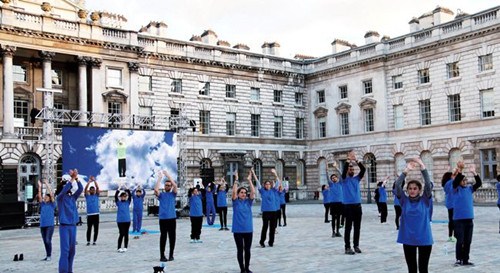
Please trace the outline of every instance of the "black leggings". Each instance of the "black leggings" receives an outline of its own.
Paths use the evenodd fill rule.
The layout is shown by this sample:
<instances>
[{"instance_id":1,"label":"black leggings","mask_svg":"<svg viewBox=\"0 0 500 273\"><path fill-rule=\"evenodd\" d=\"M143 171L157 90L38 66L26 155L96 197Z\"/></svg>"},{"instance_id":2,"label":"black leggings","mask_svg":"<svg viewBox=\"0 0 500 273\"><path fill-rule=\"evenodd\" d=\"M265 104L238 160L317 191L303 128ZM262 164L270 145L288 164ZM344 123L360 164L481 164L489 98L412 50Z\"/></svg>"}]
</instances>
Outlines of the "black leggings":
<instances>
[{"instance_id":1,"label":"black leggings","mask_svg":"<svg viewBox=\"0 0 500 273\"><path fill-rule=\"evenodd\" d=\"M388 216L387 203L385 202L379 202L380 211L381 215L381 216L380 220L382 224L383 223L387 222L387 214Z\"/></svg>"},{"instance_id":2,"label":"black leggings","mask_svg":"<svg viewBox=\"0 0 500 273\"><path fill-rule=\"evenodd\" d=\"M169 250L169 257L173 257L174 249L175 249L176 237L176 219L174 218L172 219L161 219L159 220L160 230L160 257L164 257L165 255L165 249L167 237L168 235L170 249Z\"/></svg>"},{"instance_id":3,"label":"black leggings","mask_svg":"<svg viewBox=\"0 0 500 273\"><path fill-rule=\"evenodd\" d=\"M454 209L452 208L450 209L448 209L448 236L451 237L454 235L454 230L453 215Z\"/></svg>"},{"instance_id":4,"label":"black leggings","mask_svg":"<svg viewBox=\"0 0 500 273\"><path fill-rule=\"evenodd\" d=\"M276 215L275 211L264 211L263 213L262 211L262 216L263 224L261 232L260 244L263 245L266 239L266 234L269 227L269 240L268 242L271 247L274 243L275 232L276 222Z\"/></svg>"},{"instance_id":5,"label":"black leggings","mask_svg":"<svg viewBox=\"0 0 500 273\"><path fill-rule=\"evenodd\" d=\"M329 216L328 217L329 213L329 210L331 206L331 203L324 203L325 212L324 219L325 217L325 222L328 222Z\"/></svg>"},{"instance_id":6,"label":"black leggings","mask_svg":"<svg viewBox=\"0 0 500 273\"><path fill-rule=\"evenodd\" d=\"M338 202L333 202L335 203L331 203L331 207L330 210L332 217L332 232L339 232L341 216L342 214L343 207L342 203Z\"/></svg>"},{"instance_id":7,"label":"black leggings","mask_svg":"<svg viewBox=\"0 0 500 273\"><path fill-rule=\"evenodd\" d=\"M200 238L202 226L203 218L203 216L195 217L191 216L190 218L191 222L191 234L190 238L192 239L199 240Z\"/></svg>"},{"instance_id":8,"label":"black leggings","mask_svg":"<svg viewBox=\"0 0 500 273\"><path fill-rule=\"evenodd\" d=\"M286 204L282 204L281 206L280 204L280 211L278 219L279 224L281 227L281 217L283 217L284 226L285 225L287 225L286 220Z\"/></svg>"},{"instance_id":9,"label":"black leggings","mask_svg":"<svg viewBox=\"0 0 500 273\"><path fill-rule=\"evenodd\" d=\"M401 206L397 205L394 205L395 213L396 214L395 217L395 222L397 229L398 230L399 230L400 222L400 218L402 213L402 209Z\"/></svg>"},{"instance_id":10,"label":"black leggings","mask_svg":"<svg viewBox=\"0 0 500 273\"><path fill-rule=\"evenodd\" d=\"M236 244L237 250L237 258L240 268L241 272L247 271L248 273L249 269L249 265L251 256L251 247L252 243L253 233L233 233L233 236ZM243 252L244 254L244 262L243 259Z\"/></svg>"},{"instance_id":11,"label":"black leggings","mask_svg":"<svg viewBox=\"0 0 500 273\"><path fill-rule=\"evenodd\" d=\"M122 240L124 240L124 247L127 248L128 246L128 242L129 238L128 233L130 225L130 222L119 222L117 223L119 230L118 245L118 249L120 249L122 244Z\"/></svg>"},{"instance_id":12,"label":"black leggings","mask_svg":"<svg viewBox=\"0 0 500 273\"><path fill-rule=\"evenodd\" d=\"M88 215L87 218L87 229L86 236L87 242L90 242L91 236L92 227L94 230L93 242L96 242L97 240L99 228L99 214L95 214L97 215Z\"/></svg>"},{"instance_id":13,"label":"black leggings","mask_svg":"<svg viewBox=\"0 0 500 273\"><path fill-rule=\"evenodd\" d=\"M350 235L352 227L354 226L353 244L355 248L359 246L360 231L362 216L362 209L361 204L350 204L348 205L344 205L344 212L346 219L345 225L344 236L345 248L351 248L350 239Z\"/></svg>"},{"instance_id":14,"label":"black leggings","mask_svg":"<svg viewBox=\"0 0 500 273\"><path fill-rule=\"evenodd\" d=\"M227 229L227 207L219 207L219 214L220 224L221 228L226 227Z\"/></svg>"},{"instance_id":15,"label":"black leggings","mask_svg":"<svg viewBox=\"0 0 500 273\"><path fill-rule=\"evenodd\" d=\"M456 249L456 260L460 260L464 263L468 263L469 261L470 248L472 240L473 234L473 219L463 219L459 220L454 220L454 227L455 235L457 239L456 246L455 251Z\"/></svg>"},{"instance_id":16,"label":"black leggings","mask_svg":"<svg viewBox=\"0 0 500 273\"><path fill-rule=\"evenodd\" d=\"M404 244L403 246L405 258L407 265L409 273L418 273L416 272L424 273L428 273L428 266L431 253L432 249L432 245L422 246L413 246ZM417 264L417 247L418 249L418 267Z\"/></svg>"}]
</instances>

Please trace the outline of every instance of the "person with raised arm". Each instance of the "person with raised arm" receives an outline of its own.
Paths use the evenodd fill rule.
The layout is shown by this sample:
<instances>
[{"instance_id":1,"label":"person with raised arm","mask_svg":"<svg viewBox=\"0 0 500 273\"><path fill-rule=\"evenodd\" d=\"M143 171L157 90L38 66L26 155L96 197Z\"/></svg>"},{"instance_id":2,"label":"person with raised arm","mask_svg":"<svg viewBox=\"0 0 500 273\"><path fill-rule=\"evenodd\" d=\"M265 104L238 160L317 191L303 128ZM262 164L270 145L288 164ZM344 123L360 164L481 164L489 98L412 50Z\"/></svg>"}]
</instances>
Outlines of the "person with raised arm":
<instances>
[{"instance_id":1,"label":"person with raised arm","mask_svg":"<svg viewBox=\"0 0 500 273\"><path fill-rule=\"evenodd\" d=\"M98 184L94 177L95 176L90 176L89 180L85 186L84 193L86 201L87 221L87 233L86 231L87 246L91 245L90 244L92 229L94 230L93 242L91 243L95 246L98 236L100 217L100 209L99 196L100 192Z\"/></svg>"},{"instance_id":2,"label":"person with raised arm","mask_svg":"<svg viewBox=\"0 0 500 273\"><path fill-rule=\"evenodd\" d=\"M46 193L42 196L42 182L38 180L38 201L40 204L40 230L46 253L45 258L41 261L51 261L52 247L52 240L54 229L54 220L55 210L56 206L54 196L51 188L45 179L43 184L44 184L46 189Z\"/></svg>"},{"instance_id":3,"label":"person with raised arm","mask_svg":"<svg viewBox=\"0 0 500 273\"><path fill-rule=\"evenodd\" d=\"M453 213L454 209L454 202L453 197L454 199L453 188L453 182L454 178L458 172L456 167L453 172L445 172L442 177L441 181L443 190L445 194L445 205L447 209L448 215L448 242L456 242L454 235Z\"/></svg>"},{"instance_id":4,"label":"person with raised arm","mask_svg":"<svg viewBox=\"0 0 500 273\"><path fill-rule=\"evenodd\" d=\"M237 249L237 258L241 273L253 273L249 268L251 255L251 250L253 234L253 229L252 206L255 196L255 190L252 179L255 174L252 168L248 175L247 179L249 184L250 193L247 197L247 188L239 186L238 173L235 173L235 181L233 185L232 192L233 213L232 230L234 239Z\"/></svg>"},{"instance_id":5,"label":"person with raised arm","mask_svg":"<svg viewBox=\"0 0 500 273\"><path fill-rule=\"evenodd\" d=\"M115 192L115 201L117 208L117 215L116 220L119 231L119 235L118 239L117 250L119 253L123 253L127 251L129 238L130 218L130 214L131 194L130 190L124 186L120 186ZM122 248L122 241L124 241L124 248Z\"/></svg>"},{"instance_id":6,"label":"person with raised arm","mask_svg":"<svg viewBox=\"0 0 500 273\"><path fill-rule=\"evenodd\" d=\"M139 234L141 233L144 205L144 201L146 193L146 191L139 185L132 191L133 213L133 232L135 232ZM137 236L137 234L134 238L137 239L141 237Z\"/></svg>"},{"instance_id":7,"label":"person with raised arm","mask_svg":"<svg viewBox=\"0 0 500 273\"><path fill-rule=\"evenodd\" d=\"M200 240L203 218L202 197L201 192L198 186L194 187L191 187L188 191L189 204L190 210L189 214L191 223L191 233L190 237L191 239L190 243L202 243L202 240Z\"/></svg>"},{"instance_id":8,"label":"person with raised arm","mask_svg":"<svg viewBox=\"0 0 500 273\"><path fill-rule=\"evenodd\" d=\"M280 185L278 189L279 194L280 208L278 219L278 226L283 226L287 226L286 217L286 191L283 185ZM283 225L281 223L281 218L283 218Z\"/></svg>"},{"instance_id":9,"label":"person with raised arm","mask_svg":"<svg viewBox=\"0 0 500 273\"><path fill-rule=\"evenodd\" d=\"M340 223L343 206L343 195L342 184L341 184L337 174L333 169L332 173L328 179L328 187L329 189L328 196L330 203L330 213L332 217L332 237L342 237L339 231L340 227ZM332 167L336 168L336 164L332 163ZM327 171L327 178L328 176L328 169Z\"/></svg>"},{"instance_id":10,"label":"person with raised arm","mask_svg":"<svg viewBox=\"0 0 500 273\"><path fill-rule=\"evenodd\" d=\"M227 227L227 195L228 189L227 184L224 179L225 178L221 178L221 180L217 185L217 207L219 212L220 226L221 226L219 230L229 230Z\"/></svg>"},{"instance_id":11,"label":"person with raised arm","mask_svg":"<svg viewBox=\"0 0 500 273\"><path fill-rule=\"evenodd\" d=\"M159 213L160 239L160 261L164 262L169 261L174 261L174 252L176 240L176 212L175 208L176 202L176 198L178 189L175 181L165 169L163 172L159 172L156 185L155 186L154 192L159 201ZM167 235L169 240L169 255L168 260L165 255L165 250ZM160 186L163 180L163 175L166 179L164 186L164 191L160 192Z\"/></svg>"},{"instance_id":12,"label":"person with raised arm","mask_svg":"<svg viewBox=\"0 0 500 273\"><path fill-rule=\"evenodd\" d=\"M206 213L205 213L207 220L207 224L211 226L212 224L213 226L216 216L216 210L214 200L215 187L214 183L209 182L207 185L205 193L206 203Z\"/></svg>"},{"instance_id":13,"label":"person with raised arm","mask_svg":"<svg viewBox=\"0 0 500 273\"><path fill-rule=\"evenodd\" d=\"M409 162L404 170L395 182L396 196L399 200L402 210L400 225L397 242L403 245L403 249L408 270L409 273L415 273L417 272L424 273L428 272L428 265L433 243L432 232L430 222L430 209L432 194L432 183L426 167L420 158L416 158ZM403 184L409 171L414 169L419 165L424 182L424 186L422 191L422 183L417 180L410 180L407 184L407 195L403 190ZM418 266L417 263L417 249L418 251Z\"/></svg>"},{"instance_id":14,"label":"person with raised arm","mask_svg":"<svg viewBox=\"0 0 500 273\"><path fill-rule=\"evenodd\" d=\"M399 200L396 196L396 183L393 183L392 190L394 202L395 216L395 220L396 230L399 230L400 226L400 219L402 212L401 206ZM403 180L402 185L403 188L405 183L405 182Z\"/></svg>"},{"instance_id":15,"label":"person with raised arm","mask_svg":"<svg viewBox=\"0 0 500 273\"><path fill-rule=\"evenodd\" d=\"M277 172L272 173L275 175L275 187L276 191L272 191L274 192L274 203L273 203L275 211L275 225L274 230L275 228L275 233L278 233L277 226L278 226L278 222L281 216L280 199L280 194L279 190L281 186L282 188L282 182L278 175L277 176Z\"/></svg>"},{"instance_id":16,"label":"person with raised arm","mask_svg":"<svg viewBox=\"0 0 500 273\"><path fill-rule=\"evenodd\" d=\"M379 192L379 202L378 200L381 215L380 222L383 223L387 223L388 210L387 209L387 196L386 187L387 181L390 177L391 176L387 176L384 181L379 182L377 186L378 186Z\"/></svg>"},{"instance_id":17,"label":"person with raised arm","mask_svg":"<svg viewBox=\"0 0 500 273\"><path fill-rule=\"evenodd\" d=\"M251 171L254 178L258 187L259 192L261 196L261 202L262 220L263 222L259 244L263 248L265 247L266 233L269 228L269 238L268 245L273 248L275 233L276 222L276 217L275 198L277 189L273 186L271 180L266 180L264 183L264 187L261 186L259 181L252 167ZM272 168L272 173L277 177L276 171Z\"/></svg>"}]
</instances>

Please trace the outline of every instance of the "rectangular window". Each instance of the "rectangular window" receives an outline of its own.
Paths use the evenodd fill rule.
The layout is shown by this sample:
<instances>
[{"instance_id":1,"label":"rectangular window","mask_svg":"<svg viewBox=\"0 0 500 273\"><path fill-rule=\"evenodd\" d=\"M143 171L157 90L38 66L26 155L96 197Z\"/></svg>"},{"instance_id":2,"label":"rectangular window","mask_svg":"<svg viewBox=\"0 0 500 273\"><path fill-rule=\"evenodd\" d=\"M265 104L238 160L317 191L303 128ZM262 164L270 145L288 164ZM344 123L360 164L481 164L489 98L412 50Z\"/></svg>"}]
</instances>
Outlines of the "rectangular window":
<instances>
[{"instance_id":1,"label":"rectangular window","mask_svg":"<svg viewBox=\"0 0 500 273\"><path fill-rule=\"evenodd\" d=\"M304 137L304 118L296 118L296 138L299 139L303 139Z\"/></svg>"},{"instance_id":2,"label":"rectangular window","mask_svg":"<svg viewBox=\"0 0 500 273\"><path fill-rule=\"evenodd\" d=\"M122 117L122 103L118 102L108 102L108 113L109 115L110 113L108 126L114 128L119 128Z\"/></svg>"},{"instance_id":3,"label":"rectangular window","mask_svg":"<svg viewBox=\"0 0 500 273\"><path fill-rule=\"evenodd\" d=\"M279 116L275 116L274 119L274 137L276 138L280 138L282 137L283 123L283 117Z\"/></svg>"},{"instance_id":4,"label":"rectangular window","mask_svg":"<svg viewBox=\"0 0 500 273\"><path fill-rule=\"evenodd\" d=\"M295 94L295 104L298 105L303 106L303 93L297 92Z\"/></svg>"},{"instance_id":5,"label":"rectangular window","mask_svg":"<svg viewBox=\"0 0 500 273\"><path fill-rule=\"evenodd\" d=\"M394 105L393 111L394 113L394 123L395 129L402 129L404 126L404 110L403 105Z\"/></svg>"},{"instance_id":6,"label":"rectangular window","mask_svg":"<svg viewBox=\"0 0 500 273\"><path fill-rule=\"evenodd\" d=\"M395 89L399 89L403 88L403 79L402 75L397 75L392 77L393 84L393 88Z\"/></svg>"},{"instance_id":7,"label":"rectangular window","mask_svg":"<svg viewBox=\"0 0 500 273\"><path fill-rule=\"evenodd\" d=\"M153 128L152 111L152 107L150 106L141 106L140 105L138 114L141 116L140 124L139 128L144 130L151 129Z\"/></svg>"},{"instance_id":8,"label":"rectangular window","mask_svg":"<svg viewBox=\"0 0 500 273\"><path fill-rule=\"evenodd\" d=\"M373 108L367 108L369 109L364 109L364 114L365 128L365 132L373 132L374 130L374 113Z\"/></svg>"},{"instance_id":9,"label":"rectangular window","mask_svg":"<svg viewBox=\"0 0 500 273\"><path fill-rule=\"evenodd\" d=\"M28 126L29 114L29 101L25 100L16 100L18 99L14 100L14 118L22 118L24 121L24 126Z\"/></svg>"},{"instance_id":10,"label":"rectangular window","mask_svg":"<svg viewBox=\"0 0 500 273\"><path fill-rule=\"evenodd\" d=\"M236 113L226 113L226 135L230 136L234 136L235 135L236 123Z\"/></svg>"},{"instance_id":11,"label":"rectangular window","mask_svg":"<svg viewBox=\"0 0 500 273\"><path fill-rule=\"evenodd\" d=\"M52 87L58 89L62 89L63 85L63 72L62 70L54 69L51 72L51 77Z\"/></svg>"},{"instance_id":12,"label":"rectangular window","mask_svg":"<svg viewBox=\"0 0 500 273\"><path fill-rule=\"evenodd\" d=\"M366 80L362 82L363 86L364 94L371 94L373 91L372 84L372 80Z\"/></svg>"},{"instance_id":13,"label":"rectangular window","mask_svg":"<svg viewBox=\"0 0 500 273\"><path fill-rule=\"evenodd\" d=\"M461 111L460 98L460 94L454 94L456 95L452 95L448 96L449 114L449 120L452 122L460 121L461 119Z\"/></svg>"},{"instance_id":14,"label":"rectangular window","mask_svg":"<svg viewBox=\"0 0 500 273\"><path fill-rule=\"evenodd\" d=\"M428 68L423 69L419 70L418 71L419 83L422 84L429 83L430 81L430 73Z\"/></svg>"},{"instance_id":15,"label":"rectangular window","mask_svg":"<svg viewBox=\"0 0 500 273\"><path fill-rule=\"evenodd\" d=\"M152 91L152 76L149 76L139 75L139 91Z\"/></svg>"},{"instance_id":16,"label":"rectangular window","mask_svg":"<svg viewBox=\"0 0 500 273\"><path fill-rule=\"evenodd\" d=\"M206 83L201 82L200 85L201 86L202 86L199 91L199 95L208 96L210 95L210 82L204 82Z\"/></svg>"},{"instance_id":17,"label":"rectangular window","mask_svg":"<svg viewBox=\"0 0 500 273\"><path fill-rule=\"evenodd\" d=\"M485 180L496 180L497 174L498 176L497 169L497 162L496 153L495 149L483 149L485 150L480 150L481 170L482 178L483 182Z\"/></svg>"},{"instance_id":18,"label":"rectangular window","mask_svg":"<svg viewBox=\"0 0 500 273\"><path fill-rule=\"evenodd\" d=\"M236 85L226 84L226 98L236 98Z\"/></svg>"},{"instance_id":19,"label":"rectangular window","mask_svg":"<svg viewBox=\"0 0 500 273\"><path fill-rule=\"evenodd\" d=\"M454 62L452 63L448 63L446 67L447 71L447 74L448 78L460 77L459 70L458 62Z\"/></svg>"},{"instance_id":20,"label":"rectangular window","mask_svg":"<svg viewBox=\"0 0 500 273\"><path fill-rule=\"evenodd\" d=\"M320 90L316 92L317 94L317 103L320 104L325 103L325 90Z\"/></svg>"},{"instance_id":21,"label":"rectangular window","mask_svg":"<svg viewBox=\"0 0 500 273\"><path fill-rule=\"evenodd\" d=\"M340 99L347 99L348 97L348 89L347 85L342 85L344 86L339 86Z\"/></svg>"},{"instance_id":22,"label":"rectangular window","mask_svg":"<svg viewBox=\"0 0 500 273\"><path fill-rule=\"evenodd\" d=\"M430 99L425 99L427 100L423 100L419 101L419 105L420 121L420 125L422 126L431 125L431 108Z\"/></svg>"},{"instance_id":23,"label":"rectangular window","mask_svg":"<svg viewBox=\"0 0 500 273\"><path fill-rule=\"evenodd\" d=\"M65 105L62 103L54 102L54 109L61 110L62 110L66 109ZM63 123L56 122L55 124L54 122L54 128L61 128L63 127Z\"/></svg>"},{"instance_id":24,"label":"rectangular window","mask_svg":"<svg viewBox=\"0 0 500 273\"><path fill-rule=\"evenodd\" d=\"M274 90L274 102L278 103L282 103L283 102L282 99L282 90Z\"/></svg>"},{"instance_id":25,"label":"rectangular window","mask_svg":"<svg viewBox=\"0 0 500 273\"><path fill-rule=\"evenodd\" d=\"M171 82L171 92L178 93L182 93L182 79L172 79Z\"/></svg>"},{"instance_id":26,"label":"rectangular window","mask_svg":"<svg viewBox=\"0 0 500 273\"><path fill-rule=\"evenodd\" d=\"M251 114L251 136L256 137L258 137L260 134L260 115L256 114Z\"/></svg>"},{"instance_id":27,"label":"rectangular window","mask_svg":"<svg viewBox=\"0 0 500 273\"><path fill-rule=\"evenodd\" d=\"M260 101L260 88L251 87L250 90L250 100L255 101Z\"/></svg>"},{"instance_id":28,"label":"rectangular window","mask_svg":"<svg viewBox=\"0 0 500 273\"><path fill-rule=\"evenodd\" d=\"M488 55L479 56L478 59L479 72L481 72L494 69L493 68L493 58L492 54L486 54Z\"/></svg>"},{"instance_id":29,"label":"rectangular window","mask_svg":"<svg viewBox=\"0 0 500 273\"><path fill-rule=\"evenodd\" d=\"M343 135L349 135L349 113L341 113L340 116L340 134Z\"/></svg>"},{"instance_id":30,"label":"rectangular window","mask_svg":"<svg viewBox=\"0 0 500 273\"><path fill-rule=\"evenodd\" d=\"M199 116L200 114L200 133L203 134L209 134L210 132L210 111L200 111Z\"/></svg>"},{"instance_id":31,"label":"rectangular window","mask_svg":"<svg viewBox=\"0 0 500 273\"><path fill-rule=\"evenodd\" d=\"M482 118L494 117L495 115L495 100L494 93L493 89L485 89L487 90L482 90L480 91L481 99L481 108Z\"/></svg>"},{"instance_id":32,"label":"rectangular window","mask_svg":"<svg viewBox=\"0 0 500 273\"><path fill-rule=\"evenodd\" d=\"M23 65L13 65L13 81L16 82L27 82L27 70L25 66Z\"/></svg>"},{"instance_id":33,"label":"rectangular window","mask_svg":"<svg viewBox=\"0 0 500 273\"><path fill-rule=\"evenodd\" d=\"M318 137L321 138L325 138L326 136L326 118L324 117L320 118L318 118Z\"/></svg>"},{"instance_id":34,"label":"rectangular window","mask_svg":"<svg viewBox=\"0 0 500 273\"><path fill-rule=\"evenodd\" d=\"M114 87L121 87L123 86L122 81L122 70L120 69L108 68L107 71L107 86Z\"/></svg>"}]
</instances>

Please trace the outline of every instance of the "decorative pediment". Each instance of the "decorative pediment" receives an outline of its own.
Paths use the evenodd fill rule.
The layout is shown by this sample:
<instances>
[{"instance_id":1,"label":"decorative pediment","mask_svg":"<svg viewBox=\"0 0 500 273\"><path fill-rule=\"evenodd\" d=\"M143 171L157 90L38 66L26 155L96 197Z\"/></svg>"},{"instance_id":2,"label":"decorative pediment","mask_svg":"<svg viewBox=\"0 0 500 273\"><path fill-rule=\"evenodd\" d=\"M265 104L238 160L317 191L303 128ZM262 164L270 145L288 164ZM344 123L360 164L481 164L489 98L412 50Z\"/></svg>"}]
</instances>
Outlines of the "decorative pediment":
<instances>
[{"instance_id":1,"label":"decorative pediment","mask_svg":"<svg viewBox=\"0 0 500 273\"><path fill-rule=\"evenodd\" d=\"M16 98L21 98L31 100L33 93L29 90L21 86L17 86L14 90L14 94Z\"/></svg>"},{"instance_id":2,"label":"decorative pediment","mask_svg":"<svg viewBox=\"0 0 500 273\"><path fill-rule=\"evenodd\" d=\"M169 78L174 79L182 79L183 77L183 73L179 71L169 71L168 74Z\"/></svg>"},{"instance_id":3,"label":"decorative pediment","mask_svg":"<svg viewBox=\"0 0 500 273\"><path fill-rule=\"evenodd\" d=\"M128 98L128 94L125 93L125 92L118 90L115 89L102 93L102 95L104 99L104 101L119 101L126 102Z\"/></svg>"},{"instance_id":4,"label":"decorative pediment","mask_svg":"<svg viewBox=\"0 0 500 273\"><path fill-rule=\"evenodd\" d=\"M212 105L207 103L197 103L198 109L198 110L203 111L211 111Z\"/></svg>"},{"instance_id":5,"label":"decorative pediment","mask_svg":"<svg viewBox=\"0 0 500 273\"><path fill-rule=\"evenodd\" d=\"M261 108L259 107L257 107L253 106L255 107L250 107L249 110L250 110L250 114L259 115L261 114Z\"/></svg>"},{"instance_id":6,"label":"decorative pediment","mask_svg":"<svg viewBox=\"0 0 500 273\"><path fill-rule=\"evenodd\" d=\"M328 113L328 109L324 107L321 106L317 108L313 113L317 119L318 118L326 117Z\"/></svg>"},{"instance_id":7,"label":"decorative pediment","mask_svg":"<svg viewBox=\"0 0 500 273\"><path fill-rule=\"evenodd\" d=\"M351 105L345 102L340 102L334 109L336 110L337 114L341 113L350 112Z\"/></svg>"},{"instance_id":8,"label":"decorative pediment","mask_svg":"<svg viewBox=\"0 0 500 273\"><path fill-rule=\"evenodd\" d=\"M359 105L361 109L370 108L374 108L376 105L377 101L375 99L367 97L365 97L360 101Z\"/></svg>"}]
</instances>

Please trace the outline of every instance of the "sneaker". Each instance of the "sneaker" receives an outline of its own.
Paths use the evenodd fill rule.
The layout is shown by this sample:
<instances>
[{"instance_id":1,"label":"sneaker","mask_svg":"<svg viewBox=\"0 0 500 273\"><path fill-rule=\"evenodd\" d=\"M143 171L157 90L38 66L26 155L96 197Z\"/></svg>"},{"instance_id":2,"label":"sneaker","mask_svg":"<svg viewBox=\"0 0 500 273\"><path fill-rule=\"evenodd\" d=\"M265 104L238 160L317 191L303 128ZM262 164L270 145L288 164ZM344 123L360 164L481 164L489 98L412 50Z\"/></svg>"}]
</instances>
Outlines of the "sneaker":
<instances>
[{"instance_id":1,"label":"sneaker","mask_svg":"<svg viewBox=\"0 0 500 273\"><path fill-rule=\"evenodd\" d=\"M466 261L468 262L465 262L465 261L461 263L463 264L461 265L466 266L474 266L474 263Z\"/></svg>"},{"instance_id":2,"label":"sneaker","mask_svg":"<svg viewBox=\"0 0 500 273\"><path fill-rule=\"evenodd\" d=\"M203 241L199 239L195 241L197 242L195 243L203 243Z\"/></svg>"},{"instance_id":3,"label":"sneaker","mask_svg":"<svg viewBox=\"0 0 500 273\"><path fill-rule=\"evenodd\" d=\"M284 227L288 226L287 225L286 222L283 226Z\"/></svg>"},{"instance_id":4,"label":"sneaker","mask_svg":"<svg viewBox=\"0 0 500 273\"><path fill-rule=\"evenodd\" d=\"M24 259L24 257L22 253L19 255L19 261L23 261Z\"/></svg>"},{"instance_id":5,"label":"sneaker","mask_svg":"<svg viewBox=\"0 0 500 273\"><path fill-rule=\"evenodd\" d=\"M163 256L160 258L160 262L166 262L169 260L164 256Z\"/></svg>"},{"instance_id":6,"label":"sneaker","mask_svg":"<svg viewBox=\"0 0 500 273\"><path fill-rule=\"evenodd\" d=\"M118 250L117 248L117 252L121 253L125 252L123 250L123 248L119 248Z\"/></svg>"},{"instance_id":7,"label":"sneaker","mask_svg":"<svg viewBox=\"0 0 500 273\"><path fill-rule=\"evenodd\" d=\"M260 242L260 244L261 248L265 248L265 244L262 242ZM16 257L17 259L17 254Z\"/></svg>"},{"instance_id":8,"label":"sneaker","mask_svg":"<svg viewBox=\"0 0 500 273\"><path fill-rule=\"evenodd\" d=\"M219 230L219 231L223 231L224 229L222 226Z\"/></svg>"},{"instance_id":9,"label":"sneaker","mask_svg":"<svg viewBox=\"0 0 500 273\"><path fill-rule=\"evenodd\" d=\"M191 238L190 243L196 243L196 242L193 238L192 240Z\"/></svg>"},{"instance_id":10,"label":"sneaker","mask_svg":"<svg viewBox=\"0 0 500 273\"><path fill-rule=\"evenodd\" d=\"M457 260L454 264L454 266L461 266L462 264L463 263L459 260Z\"/></svg>"},{"instance_id":11,"label":"sneaker","mask_svg":"<svg viewBox=\"0 0 500 273\"><path fill-rule=\"evenodd\" d=\"M451 236L453 237L449 237L447 241L448 242L456 242L456 241L455 237Z\"/></svg>"},{"instance_id":12,"label":"sneaker","mask_svg":"<svg viewBox=\"0 0 500 273\"><path fill-rule=\"evenodd\" d=\"M139 239L141 237L139 236L134 236L133 239Z\"/></svg>"},{"instance_id":13,"label":"sneaker","mask_svg":"<svg viewBox=\"0 0 500 273\"><path fill-rule=\"evenodd\" d=\"M90 242L87 242L86 246L90 246Z\"/></svg>"},{"instance_id":14,"label":"sneaker","mask_svg":"<svg viewBox=\"0 0 500 273\"><path fill-rule=\"evenodd\" d=\"M356 254L355 253L352 249L353 248L345 248L345 254L352 255Z\"/></svg>"},{"instance_id":15,"label":"sneaker","mask_svg":"<svg viewBox=\"0 0 500 273\"><path fill-rule=\"evenodd\" d=\"M96 242L93 242L92 245L95 246L96 244Z\"/></svg>"},{"instance_id":16,"label":"sneaker","mask_svg":"<svg viewBox=\"0 0 500 273\"><path fill-rule=\"evenodd\" d=\"M123 252L127 252L127 248L123 248Z\"/></svg>"},{"instance_id":17,"label":"sneaker","mask_svg":"<svg viewBox=\"0 0 500 273\"><path fill-rule=\"evenodd\" d=\"M47 257L43 260L47 261L51 261L51 257L49 257L51 256Z\"/></svg>"},{"instance_id":18,"label":"sneaker","mask_svg":"<svg viewBox=\"0 0 500 273\"><path fill-rule=\"evenodd\" d=\"M342 235L338 232L336 232L335 235L335 237L342 237Z\"/></svg>"},{"instance_id":19,"label":"sneaker","mask_svg":"<svg viewBox=\"0 0 500 273\"><path fill-rule=\"evenodd\" d=\"M171 255L168 259L168 261L174 261L174 257L172 256Z\"/></svg>"},{"instance_id":20,"label":"sneaker","mask_svg":"<svg viewBox=\"0 0 500 273\"><path fill-rule=\"evenodd\" d=\"M15 254L13 261L19 261L18 256L18 254Z\"/></svg>"},{"instance_id":21,"label":"sneaker","mask_svg":"<svg viewBox=\"0 0 500 273\"><path fill-rule=\"evenodd\" d=\"M269 243L269 247L273 247L273 243Z\"/></svg>"},{"instance_id":22,"label":"sneaker","mask_svg":"<svg viewBox=\"0 0 500 273\"><path fill-rule=\"evenodd\" d=\"M332 233L332 237L331 235L332 238L335 237L335 233Z\"/></svg>"},{"instance_id":23,"label":"sneaker","mask_svg":"<svg viewBox=\"0 0 500 273\"><path fill-rule=\"evenodd\" d=\"M224 230L229 231L229 228L225 227Z\"/></svg>"},{"instance_id":24,"label":"sneaker","mask_svg":"<svg viewBox=\"0 0 500 273\"><path fill-rule=\"evenodd\" d=\"M282 227L282 225L280 224L277 226Z\"/></svg>"},{"instance_id":25,"label":"sneaker","mask_svg":"<svg viewBox=\"0 0 500 273\"><path fill-rule=\"evenodd\" d=\"M339 229L340 227L342 229L344 226L345 225L340 225Z\"/></svg>"},{"instance_id":26,"label":"sneaker","mask_svg":"<svg viewBox=\"0 0 500 273\"><path fill-rule=\"evenodd\" d=\"M330 221L329 220L325 220L324 223L330 223Z\"/></svg>"},{"instance_id":27,"label":"sneaker","mask_svg":"<svg viewBox=\"0 0 500 273\"><path fill-rule=\"evenodd\" d=\"M362 253L362 252L359 247L355 246L354 249L355 252L358 253Z\"/></svg>"}]
</instances>

